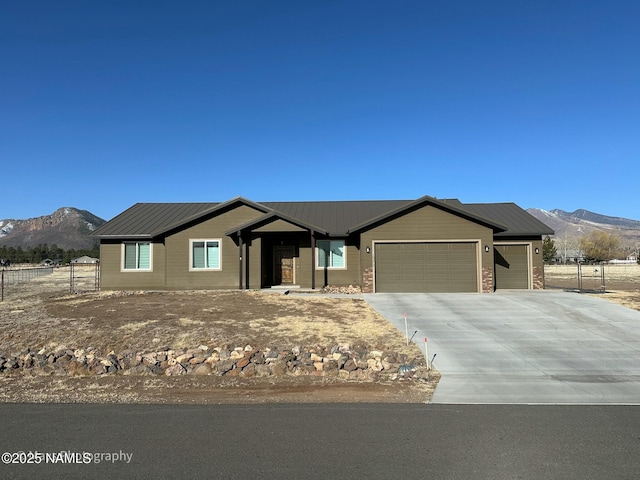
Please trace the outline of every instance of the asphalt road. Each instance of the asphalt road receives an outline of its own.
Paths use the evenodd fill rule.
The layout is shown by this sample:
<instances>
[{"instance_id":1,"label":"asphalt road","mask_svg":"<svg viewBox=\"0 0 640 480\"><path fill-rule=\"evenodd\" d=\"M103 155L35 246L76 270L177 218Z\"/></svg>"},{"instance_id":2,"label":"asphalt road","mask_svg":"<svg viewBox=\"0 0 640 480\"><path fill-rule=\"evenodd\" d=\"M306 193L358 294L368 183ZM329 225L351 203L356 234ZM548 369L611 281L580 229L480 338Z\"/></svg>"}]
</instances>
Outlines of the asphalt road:
<instances>
[{"instance_id":1,"label":"asphalt road","mask_svg":"<svg viewBox=\"0 0 640 480\"><path fill-rule=\"evenodd\" d=\"M443 375L431 402L435 403L614 404L640 404L640 312L594 297L563 291L516 291L500 291L493 294L380 294L364 295L365 300L404 333L405 329L403 313L407 313L409 336L417 330L414 340L424 350L424 337L428 338L428 353L430 358L436 353L435 365Z\"/></svg>"},{"instance_id":2,"label":"asphalt road","mask_svg":"<svg viewBox=\"0 0 640 480\"><path fill-rule=\"evenodd\" d=\"M38 464L0 464L0 479L43 478L99 478L156 479L173 478L276 479L293 478L316 479L534 479L637 479L640 475L640 407L626 406L432 405L270 405L248 406L50 405L2 405L0 412L0 452L39 452L50 456ZM74 464L51 463L61 451L75 453L79 462ZM116 463L105 460L95 464L93 453L115 452ZM128 464L121 453L132 456Z\"/></svg>"}]
</instances>

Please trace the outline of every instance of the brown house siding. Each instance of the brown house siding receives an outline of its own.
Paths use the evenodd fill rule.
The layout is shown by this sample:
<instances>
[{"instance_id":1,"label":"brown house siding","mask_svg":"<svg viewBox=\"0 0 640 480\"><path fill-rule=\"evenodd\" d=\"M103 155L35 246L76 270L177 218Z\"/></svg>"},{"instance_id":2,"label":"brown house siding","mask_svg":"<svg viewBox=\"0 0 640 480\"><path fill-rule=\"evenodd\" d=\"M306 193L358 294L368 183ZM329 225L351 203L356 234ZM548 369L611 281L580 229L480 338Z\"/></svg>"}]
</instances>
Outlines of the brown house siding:
<instances>
[{"instance_id":1,"label":"brown house siding","mask_svg":"<svg viewBox=\"0 0 640 480\"><path fill-rule=\"evenodd\" d=\"M122 241L114 241L102 240L100 247L101 288L107 290L126 290L149 289L164 289L165 247L162 243L156 242L152 243L152 271L122 271Z\"/></svg>"},{"instance_id":2,"label":"brown house siding","mask_svg":"<svg viewBox=\"0 0 640 480\"><path fill-rule=\"evenodd\" d=\"M528 249L528 288L544 288L542 236L524 232L534 232L540 227L534 222L528 231L526 213L514 204L469 205L468 216L448 204L426 197L410 204L389 202L389 208L400 206L406 209L390 215L380 202L345 203L346 211L335 210L335 202L284 204L282 212L271 206L259 204L240 198L221 204L136 204L96 234L101 240L101 286L105 289L218 289L259 288L278 282L283 278L274 266L274 251L286 257L290 254L279 246L295 247L293 284L305 287L360 285L365 293L376 291L376 274L382 291L395 291L397 286L422 292L422 279L427 291L456 291L462 288L469 291L492 292L500 281L494 258L494 244L526 245ZM346 269L318 269L313 266L310 229L315 231L319 242L324 234L334 239L353 231L346 240ZM156 231L152 244L152 271L122 271L122 241L114 238L143 238ZM210 240L220 241L220 270L190 270L191 240ZM501 225L485 218L501 218L511 221L505 234ZM241 250L237 228L244 228ZM423 260L415 260L421 248L426 252ZM367 224L367 214L379 220ZM461 249L472 250L474 255L463 255ZM414 267L424 263L424 274ZM400 252L398 261L388 253ZM476 210L487 216L474 217ZM377 272L373 260L380 259ZM512 219L525 219L522 225ZM518 265L524 264L522 253Z\"/></svg>"},{"instance_id":3,"label":"brown house siding","mask_svg":"<svg viewBox=\"0 0 640 480\"><path fill-rule=\"evenodd\" d=\"M345 241L346 255L346 269L318 269L313 266L313 270L315 275L315 284L316 288L321 288L327 285L337 286L360 285L360 257L358 248L348 239ZM296 281L302 288L311 288L312 284L311 277L312 268L311 257L311 245L309 240L299 247L299 257L296 262Z\"/></svg>"},{"instance_id":4,"label":"brown house siding","mask_svg":"<svg viewBox=\"0 0 640 480\"><path fill-rule=\"evenodd\" d=\"M252 238L247 241L247 239L242 239L245 244L243 278L243 287L246 288L256 289L261 287L262 257L261 258L262 242L261 238ZM248 271L249 278L247 278L247 269ZM249 265L246 265L247 261Z\"/></svg>"},{"instance_id":5,"label":"brown house siding","mask_svg":"<svg viewBox=\"0 0 640 480\"><path fill-rule=\"evenodd\" d=\"M252 220L263 214L248 206L242 205L168 236L165 241L168 254L166 287L170 289L214 289L239 288L239 251L237 242L223 233ZM191 271L189 267L190 243L192 239L218 239L221 243L221 270L201 271ZM249 260L250 268L254 267L253 262L252 256Z\"/></svg>"},{"instance_id":6,"label":"brown house siding","mask_svg":"<svg viewBox=\"0 0 640 480\"><path fill-rule=\"evenodd\" d=\"M432 206L428 205L398 217L362 233L360 254L363 277L363 288L367 288L365 275L372 277L369 281L373 283L373 273L367 274L373 270L373 243L381 241L472 241L477 240L480 244L478 256L483 279L487 276L485 269L493 269L492 247L489 253L484 253L484 245L493 245L493 234L492 230L472 221ZM485 291L484 282L481 278L479 288ZM366 252L367 247L371 249L371 253Z\"/></svg>"}]
</instances>

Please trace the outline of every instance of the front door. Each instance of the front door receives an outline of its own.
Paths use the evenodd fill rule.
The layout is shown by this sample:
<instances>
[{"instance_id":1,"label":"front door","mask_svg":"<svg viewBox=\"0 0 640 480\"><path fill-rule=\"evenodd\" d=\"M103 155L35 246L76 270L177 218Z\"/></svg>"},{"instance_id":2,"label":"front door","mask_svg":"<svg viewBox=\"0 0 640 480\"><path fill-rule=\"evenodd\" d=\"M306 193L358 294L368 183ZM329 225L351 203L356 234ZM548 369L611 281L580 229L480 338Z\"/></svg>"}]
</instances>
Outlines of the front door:
<instances>
[{"instance_id":1,"label":"front door","mask_svg":"<svg viewBox=\"0 0 640 480\"><path fill-rule=\"evenodd\" d=\"M294 284L294 260L295 248L292 246L274 246L274 285L290 284Z\"/></svg>"}]
</instances>

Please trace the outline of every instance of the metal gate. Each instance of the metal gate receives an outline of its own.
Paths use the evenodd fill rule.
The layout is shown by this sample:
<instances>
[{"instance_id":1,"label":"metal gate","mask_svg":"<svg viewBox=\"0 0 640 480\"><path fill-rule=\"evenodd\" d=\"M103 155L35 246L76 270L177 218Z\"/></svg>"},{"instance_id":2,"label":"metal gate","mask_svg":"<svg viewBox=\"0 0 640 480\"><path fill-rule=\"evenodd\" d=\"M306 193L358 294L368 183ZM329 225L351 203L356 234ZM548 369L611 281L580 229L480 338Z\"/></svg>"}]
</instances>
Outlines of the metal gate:
<instances>
[{"instance_id":1,"label":"metal gate","mask_svg":"<svg viewBox=\"0 0 640 480\"><path fill-rule=\"evenodd\" d=\"M89 291L98 291L100 287L100 266L99 261L95 263L70 263L70 293L79 293Z\"/></svg>"},{"instance_id":2,"label":"metal gate","mask_svg":"<svg viewBox=\"0 0 640 480\"><path fill-rule=\"evenodd\" d=\"M604 264L594 265L585 265L578 263L578 288L580 292L586 291L589 292L598 292L605 293L606 289L605 274L605 268Z\"/></svg>"}]
</instances>

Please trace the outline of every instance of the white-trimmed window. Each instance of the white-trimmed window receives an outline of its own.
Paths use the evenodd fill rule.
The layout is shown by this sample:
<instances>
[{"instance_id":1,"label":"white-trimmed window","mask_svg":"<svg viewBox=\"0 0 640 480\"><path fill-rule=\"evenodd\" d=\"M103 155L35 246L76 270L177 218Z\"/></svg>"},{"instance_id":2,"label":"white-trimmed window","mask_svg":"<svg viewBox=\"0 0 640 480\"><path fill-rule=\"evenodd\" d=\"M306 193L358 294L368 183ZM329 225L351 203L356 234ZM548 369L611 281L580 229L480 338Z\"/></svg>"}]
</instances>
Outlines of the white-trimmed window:
<instances>
[{"instance_id":1,"label":"white-trimmed window","mask_svg":"<svg viewBox=\"0 0 640 480\"><path fill-rule=\"evenodd\" d=\"M150 242L126 242L122 244L123 271L137 271L141 270L148 271L152 270L152 250Z\"/></svg>"},{"instance_id":2,"label":"white-trimmed window","mask_svg":"<svg viewBox=\"0 0 640 480\"><path fill-rule=\"evenodd\" d=\"M190 270L221 270L221 239L194 239L190 241Z\"/></svg>"},{"instance_id":3,"label":"white-trimmed window","mask_svg":"<svg viewBox=\"0 0 640 480\"><path fill-rule=\"evenodd\" d=\"M320 269L327 268L342 269L346 268L346 252L344 240L319 240L317 244L316 267Z\"/></svg>"}]
</instances>

